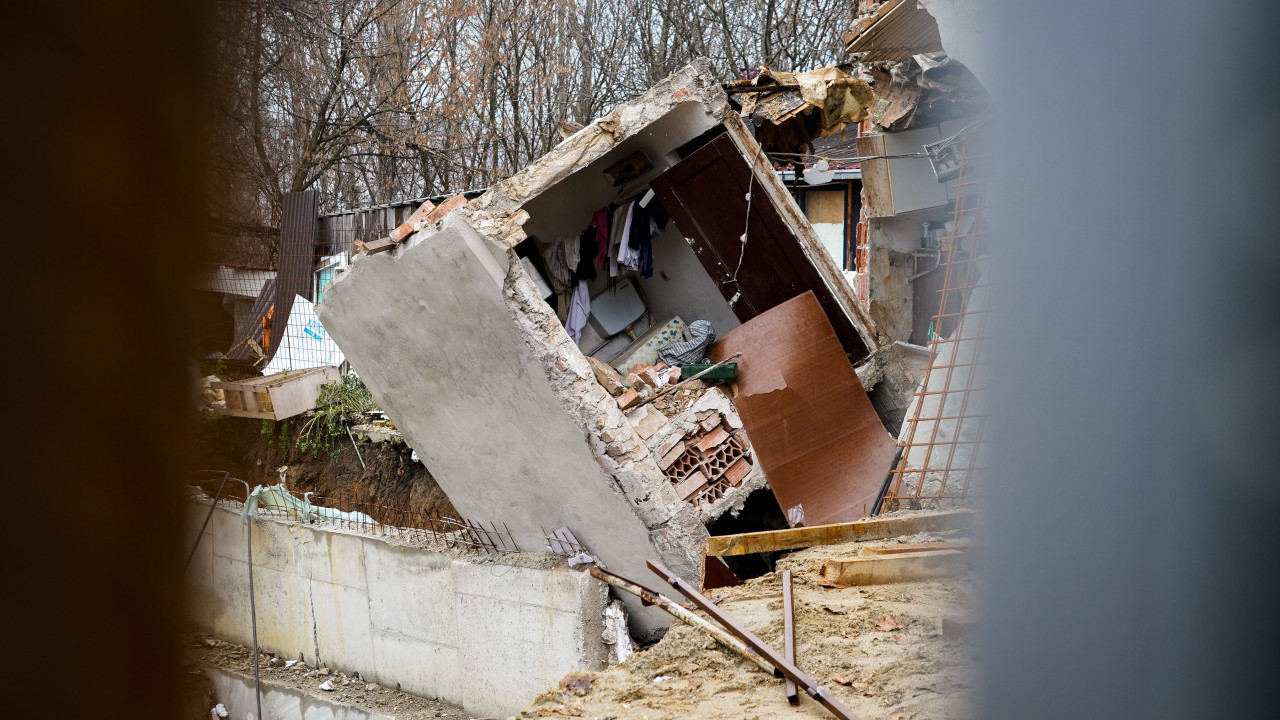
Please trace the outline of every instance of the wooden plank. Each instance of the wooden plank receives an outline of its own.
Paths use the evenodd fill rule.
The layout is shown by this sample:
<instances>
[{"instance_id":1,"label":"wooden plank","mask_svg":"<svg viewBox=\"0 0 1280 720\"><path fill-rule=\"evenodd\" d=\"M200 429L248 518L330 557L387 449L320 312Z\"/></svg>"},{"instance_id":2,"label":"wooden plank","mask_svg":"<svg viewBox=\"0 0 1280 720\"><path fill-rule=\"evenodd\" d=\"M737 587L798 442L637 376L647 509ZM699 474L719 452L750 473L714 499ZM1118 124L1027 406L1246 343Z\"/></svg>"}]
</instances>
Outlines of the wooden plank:
<instances>
[{"instance_id":1,"label":"wooden plank","mask_svg":"<svg viewBox=\"0 0 1280 720\"><path fill-rule=\"evenodd\" d=\"M797 549L811 546L833 544L854 540L880 540L918 533L972 528L974 514L973 510L953 510L934 513L862 520L854 522L710 537L707 542L707 555L723 557L756 553Z\"/></svg>"},{"instance_id":2,"label":"wooden plank","mask_svg":"<svg viewBox=\"0 0 1280 720\"><path fill-rule=\"evenodd\" d=\"M219 411L219 414L236 417L241 417L257 419L268 419L272 420L276 419L274 413L254 412L224 409Z\"/></svg>"},{"instance_id":3,"label":"wooden plank","mask_svg":"<svg viewBox=\"0 0 1280 720\"><path fill-rule=\"evenodd\" d=\"M979 547L979 542L971 540L960 540L958 541L928 542L890 545L886 546L866 546L861 549L864 554L877 555L891 555L916 552L944 550L953 550L966 551L975 549Z\"/></svg>"},{"instance_id":4,"label":"wooden plank","mask_svg":"<svg viewBox=\"0 0 1280 720\"><path fill-rule=\"evenodd\" d=\"M782 580L784 628L784 656L787 661L794 665L796 664L794 625L794 613L791 570L783 571ZM797 687L792 679L787 678L785 686L785 694L789 704L798 706L799 700Z\"/></svg>"},{"instance_id":5,"label":"wooden plank","mask_svg":"<svg viewBox=\"0 0 1280 720\"><path fill-rule=\"evenodd\" d=\"M397 244L391 237L386 237L364 243L363 251L368 255L376 254L390 250Z\"/></svg>"},{"instance_id":6,"label":"wooden plank","mask_svg":"<svg viewBox=\"0 0 1280 720\"><path fill-rule=\"evenodd\" d=\"M963 575L968 569L968 557L966 553L954 550L943 550L901 554L888 556L854 556L829 559L823 564L818 584L831 587L861 586L915 581Z\"/></svg>"}]
</instances>

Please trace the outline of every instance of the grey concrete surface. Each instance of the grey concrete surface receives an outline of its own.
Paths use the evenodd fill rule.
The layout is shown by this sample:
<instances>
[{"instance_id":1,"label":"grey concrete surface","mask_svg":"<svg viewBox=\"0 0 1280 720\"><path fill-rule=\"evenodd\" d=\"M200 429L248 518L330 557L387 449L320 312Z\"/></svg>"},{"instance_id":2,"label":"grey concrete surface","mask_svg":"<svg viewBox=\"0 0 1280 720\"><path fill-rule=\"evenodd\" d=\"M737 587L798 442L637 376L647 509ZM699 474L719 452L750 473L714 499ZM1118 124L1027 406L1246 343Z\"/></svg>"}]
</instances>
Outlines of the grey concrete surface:
<instances>
[{"instance_id":1,"label":"grey concrete surface","mask_svg":"<svg viewBox=\"0 0 1280 720\"><path fill-rule=\"evenodd\" d=\"M270 652L361 676L382 685L459 705L474 713L506 716L518 711L570 671L602 669L610 652L603 640L607 588L584 573L546 555L464 556L395 544L383 539L282 520L259 518L253 521L253 564L259 645ZM252 645L245 530L236 511L221 506L215 511L187 575L190 620L214 636L245 645ZM188 538L192 541L208 506L192 502L188 510Z\"/></svg>"}]
</instances>

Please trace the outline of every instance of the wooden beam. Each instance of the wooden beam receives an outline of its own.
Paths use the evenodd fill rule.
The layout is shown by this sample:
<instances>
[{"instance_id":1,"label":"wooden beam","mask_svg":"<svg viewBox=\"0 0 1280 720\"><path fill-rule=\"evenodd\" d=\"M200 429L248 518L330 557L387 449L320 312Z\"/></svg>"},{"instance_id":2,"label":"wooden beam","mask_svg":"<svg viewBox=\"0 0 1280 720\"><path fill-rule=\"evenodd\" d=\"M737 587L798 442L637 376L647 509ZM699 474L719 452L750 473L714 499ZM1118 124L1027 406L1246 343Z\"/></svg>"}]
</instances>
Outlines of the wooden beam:
<instances>
[{"instance_id":1,"label":"wooden beam","mask_svg":"<svg viewBox=\"0 0 1280 720\"><path fill-rule=\"evenodd\" d=\"M864 554L879 555L891 555L916 552L939 550L951 550L968 551L977 549L980 544L975 540L958 540L956 541L930 542L888 545L882 546L865 546L861 549Z\"/></svg>"},{"instance_id":2,"label":"wooden beam","mask_svg":"<svg viewBox=\"0 0 1280 720\"><path fill-rule=\"evenodd\" d=\"M818 584L831 587L860 586L914 581L959 576L968 571L968 559L966 553L954 550L943 550L900 554L887 556L856 556L829 559L823 564Z\"/></svg>"},{"instance_id":3,"label":"wooden beam","mask_svg":"<svg viewBox=\"0 0 1280 720\"><path fill-rule=\"evenodd\" d=\"M878 540L919 533L966 529L972 526L974 515L972 510L954 510L934 513L885 518L877 518L845 523L712 537L708 538L706 555L722 557L796 549L818 545L826 545L855 540Z\"/></svg>"},{"instance_id":4,"label":"wooden beam","mask_svg":"<svg viewBox=\"0 0 1280 720\"><path fill-rule=\"evenodd\" d=\"M794 626L794 613L791 570L783 571L782 578L784 626L784 656L787 661L794 665L796 664ZM785 694L789 704L794 705L799 705L798 689L792 678L786 678Z\"/></svg>"}]
</instances>

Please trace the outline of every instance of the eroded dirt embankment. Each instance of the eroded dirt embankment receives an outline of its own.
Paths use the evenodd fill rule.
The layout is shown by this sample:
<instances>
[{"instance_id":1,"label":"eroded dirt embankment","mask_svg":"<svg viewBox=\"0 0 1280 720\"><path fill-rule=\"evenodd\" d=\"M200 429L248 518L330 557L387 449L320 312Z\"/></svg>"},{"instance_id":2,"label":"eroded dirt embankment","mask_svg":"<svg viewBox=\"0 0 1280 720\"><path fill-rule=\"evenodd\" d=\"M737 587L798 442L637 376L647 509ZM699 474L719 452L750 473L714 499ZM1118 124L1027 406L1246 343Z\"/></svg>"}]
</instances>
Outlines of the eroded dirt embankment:
<instances>
[{"instance_id":1,"label":"eroded dirt embankment","mask_svg":"<svg viewBox=\"0 0 1280 720\"><path fill-rule=\"evenodd\" d=\"M201 421L197 455L201 468L226 471L252 485L280 483L280 467L286 467L285 476L288 488L300 492L314 492L316 498L333 498L331 505L340 506L349 501L389 506L421 513L456 516L456 510L422 463L412 459L412 450L402 442L359 442L359 451L363 466L350 441L345 436L333 438L331 448L314 453L296 447L297 434L306 419L300 417L278 422L219 416ZM216 483L206 490L216 490Z\"/></svg>"}]
</instances>

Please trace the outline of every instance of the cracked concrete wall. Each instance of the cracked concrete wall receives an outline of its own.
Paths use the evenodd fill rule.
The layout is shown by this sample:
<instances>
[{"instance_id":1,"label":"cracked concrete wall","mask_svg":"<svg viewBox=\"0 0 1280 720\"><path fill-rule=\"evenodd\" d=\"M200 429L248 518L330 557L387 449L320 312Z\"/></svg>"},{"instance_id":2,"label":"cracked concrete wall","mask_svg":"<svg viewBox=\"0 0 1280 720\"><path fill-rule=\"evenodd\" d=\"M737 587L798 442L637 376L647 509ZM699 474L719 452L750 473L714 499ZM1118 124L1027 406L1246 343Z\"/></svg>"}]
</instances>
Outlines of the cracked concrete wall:
<instances>
[{"instance_id":1,"label":"cracked concrete wall","mask_svg":"<svg viewBox=\"0 0 1280 720\"><path fill-rule=\"evenodd\" d=\"M519 711L570 671L603 669L609 656L604 616L608 588L583 572L567 568L563 559L547 555L511 555L455 554L397 544L378 538L270 518L258 518L252 523L254 591L259 646L280 656L359 675L373 682L457 704L476 714L506 716ZM236 509L215 509L186 577L189 619L214 636L248 646L252 641L245 532ZM194 542L208 505L188 503L186 541Z\"/></svg>"},{"instance_id":2,"label":"cracked concrete wall","mask_svg":"<svg viewBox=\"0 0 1280 720\"><path fill-rule=\"evenodd\" d=\"M507 524L522 550L541 549L543 532L566 526L611 569L640 579L649 575L643 561L656 555L684 577L697 577L706 533L692 508L679 500L612 397L596 382L588 363L540 296L510 250L476 232L461 213L446 216L439 229L424 228L395 251L359 259L327 292L319 317L461 514L470 518ZM668 615L630 602L633 632L649 638L669 623Z\"/></svg>"}]
</instances>

